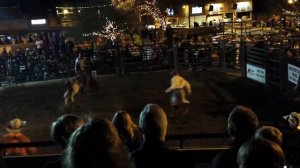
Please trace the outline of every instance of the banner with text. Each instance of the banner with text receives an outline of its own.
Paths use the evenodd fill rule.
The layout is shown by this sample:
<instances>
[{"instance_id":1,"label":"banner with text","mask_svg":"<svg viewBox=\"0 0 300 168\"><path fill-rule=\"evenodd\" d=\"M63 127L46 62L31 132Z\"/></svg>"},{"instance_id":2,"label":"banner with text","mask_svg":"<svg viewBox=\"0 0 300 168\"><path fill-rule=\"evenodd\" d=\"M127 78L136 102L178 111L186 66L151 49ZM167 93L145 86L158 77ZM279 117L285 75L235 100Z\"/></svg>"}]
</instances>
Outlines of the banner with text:
<instances>
[{"instance_id":1,"label":"banner with text","mask_svg":"<svg viewBox=\"0 0 300 168\"><path fill-rule=\"evenodd\" d=\"M266 76L265 69L260 67L249 64L248 63L246 67L247 71L247 78L251 79L264 84L266 83Z\"/></svg>"},{"instance_id":2,"label":"banner with text","mask_svg":"<svg viewBox=\"0 0 300 168\"><path fill-rule=\"evenodd\" d=\"M300 72L300 68L291 64L288 64L288 81L293 82L291 83L297 84L297 83L299 76Z\"/></svg>"}]
</instances>

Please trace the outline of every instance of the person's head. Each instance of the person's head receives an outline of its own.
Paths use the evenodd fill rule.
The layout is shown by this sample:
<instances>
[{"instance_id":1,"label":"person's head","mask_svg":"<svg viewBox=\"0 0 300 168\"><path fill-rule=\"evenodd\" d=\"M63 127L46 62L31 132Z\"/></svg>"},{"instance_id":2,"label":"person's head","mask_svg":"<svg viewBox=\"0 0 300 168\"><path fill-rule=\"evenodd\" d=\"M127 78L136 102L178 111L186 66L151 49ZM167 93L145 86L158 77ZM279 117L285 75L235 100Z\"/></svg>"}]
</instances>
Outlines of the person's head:
<instances>
[{"instance_id":1,"label":"person's head","mask_svg":"<svg viewBox=\"0 0 300 168\"><path fill-rule=\"evenodd\" d=\"M293 57L293 53L291 49L287 49L286 52L287 56L289 57Z\"/></svg>"},{"instance_id":2,"label":"person's head","mask_svg":"<svg viewBox=\"0 0 300 168\"><path fill-rule=\"evenodd\" d=\"M282 143L282 135L281 131L277 128L272 126L263 126L261 127L256 131L255 136L256 139L262 138L270 140L278 144L279 145L283 144Z\"/></svg>"},{"instance_id":3,"label":"person's head","mask_svg":"<svg viewBox=\"0 0 300 168\"><path fill-rule=\"evenodd\" d=\"M16 118L11 120L7 123L6 130L7 132L12 133L16 133L21 131L27 123L27 121L24 121L18 118Z\"/></svg>"},{"instance_id":4,"label":"person's head","mask_svg":"<svg viewBox=\"0 0 300 168\"><path fill-rule=\"evenodd\" d=\"M64 159L64 165L68 168L84 168L88 167L97 168L126 168L131 167L128 155L123 145L116 129L111 122L101 119L92 119L87 123L76 130L72 135L65 154Z\"/></svg>"},{"instance_id":5,"label":"person's head","mask_svg":"<svg viewBox=\"0 0 300 168\"><path fill-rule=\"evenodd\" d=\"M69 138L74 131L78 128L84 124L83 120L78 117L74 115L69 114L65 114L57 118L57 120L53 122L51 128L50 133L53 140L63 149L67 146Z\"/></svg>"},{"instance_id":6,"label":"person's head","mask_svg":"<svg viewBox=\"0 0 300 168\"><path fill-rule=\"evenodd\" d=\"M284 152L278 144L272 141L265 139L253 139L244 143L240 148L238 152L237 158L237 162L239 166L239 168L256 168L260 167L265 168L281 168L284 166L285 158Z\"/></svg>"},{"instance_id":7,"label":"person's head","mask_svg":"<svg viewBox=\"0 0 300 168\"><path fill-rule=\"evenodd\" d=\"M160 141L164 142L167 131L167 127L168 123L165 111L158 105L156 104L147 104L142 111L139 118L139 129L140 127L142 133L146 140Z\"/></svg>"},{"instance_id":8,"label":"person's head","mask_svg":"<svg viewBox=\"0 0 300 168\"><path fill-rule=\"evenodd\" d=\"M125 138L125 139L129 140L133 138L134 136L134 129L136 129L136 125L133 122L129 114L125 111L118 111L120 112L116 112L112 120L112 123L117 129L121 139Z\"/></svg>"},{"instance_id":9,"label":"person's head","mask_svg":"<svg viewBox=\"0 0 300 168\"><path fill-rule=\"evenodd\" d=\"M255 132L258 127L259 123L257 116L251 109L243 106L235 106L229 115L228 120L228 131L231 137L236 140L240 140L243 141L253 137Z\"/></svg>"}]
</instances>

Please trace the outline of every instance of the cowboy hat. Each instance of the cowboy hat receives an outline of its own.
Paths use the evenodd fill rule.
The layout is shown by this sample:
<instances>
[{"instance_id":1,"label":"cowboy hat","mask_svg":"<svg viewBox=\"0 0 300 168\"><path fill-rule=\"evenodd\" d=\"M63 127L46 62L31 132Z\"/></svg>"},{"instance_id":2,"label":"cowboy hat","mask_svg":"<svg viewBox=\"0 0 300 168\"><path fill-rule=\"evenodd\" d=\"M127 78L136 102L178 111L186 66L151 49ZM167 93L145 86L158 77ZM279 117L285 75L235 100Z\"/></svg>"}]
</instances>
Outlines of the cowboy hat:
<instances>
[{"instance_id":1,"label":"cowboy hat","mask_svg":"<svg viewBox=\"0 0 300 168\"><path fill-rule=\"evenodd\" d=\"M6 129L8 132L18 132L22 130L27 123L27 121L22 121L21 119L17 118L15 119L14 119L8 122Z\"/></svg>"},{"instance_id":2,"label":"cowboy hat","mask_svg":"<svg viewBox=\"0 0 300 168\"><path fill-rule=\"evenodd\" d=\"M284 118L288 123L290 128L295 129L300 129L300 114L296 112L293 112L289 115L283 116L283 120Z\"/></svg>"}]
</instances>

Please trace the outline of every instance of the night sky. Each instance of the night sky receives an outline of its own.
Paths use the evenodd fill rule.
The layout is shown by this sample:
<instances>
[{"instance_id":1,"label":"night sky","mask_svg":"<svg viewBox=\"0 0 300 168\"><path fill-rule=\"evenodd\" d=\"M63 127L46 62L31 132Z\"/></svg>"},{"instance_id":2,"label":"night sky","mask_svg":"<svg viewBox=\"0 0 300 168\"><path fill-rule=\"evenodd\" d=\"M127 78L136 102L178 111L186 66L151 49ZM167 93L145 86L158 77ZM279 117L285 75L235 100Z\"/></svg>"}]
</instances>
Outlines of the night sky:
<instances>
[{"instance_id":1,"label":"night sky","mask_svg":"<svg viewBox=\"0 0 300 168\"><path fill-rule=\"evenodd\" d=\"M50 11L55 9L55 6L59 6L65 4L73 5L78 4L85 4L91 1L93 2L100 3L104 1L102 0L19 0L20 4L20 8L21 12L30 16L40 16L47 15L49 14L45 11ZM12 0L8 0L10 1ZM14 0L16 1L18 0Z\"/></svg>"},{"instance_id":2,"label":"night sky","mask_svg":"<svg viewBox=\"0 0 300 168\"><path fill-rule=\"evenodd\" d=\"M43 16L48 15L47 11L55 9L55 6L59 6L64 4L68 4L73 6L75 4L81 5L82 4L86 4L90 2L94 2L94 4L97 4L108 3L110 0L0 0L0 6L4 4L8 4L17 3L19 1L20 5L20 12L29 16ZM279 11L282 8L287 7L285 1L283 0L276 0L276 3L274 3L274 0L253 0L253 6L254 12L259 13L265 12L272 13L277 10ZM196 0L156 0L160 3L164 2L163 6L175 8L185 3L196 4L208 2L208 0L204 0L200 1Z\"/></svg>"}]
</instances>

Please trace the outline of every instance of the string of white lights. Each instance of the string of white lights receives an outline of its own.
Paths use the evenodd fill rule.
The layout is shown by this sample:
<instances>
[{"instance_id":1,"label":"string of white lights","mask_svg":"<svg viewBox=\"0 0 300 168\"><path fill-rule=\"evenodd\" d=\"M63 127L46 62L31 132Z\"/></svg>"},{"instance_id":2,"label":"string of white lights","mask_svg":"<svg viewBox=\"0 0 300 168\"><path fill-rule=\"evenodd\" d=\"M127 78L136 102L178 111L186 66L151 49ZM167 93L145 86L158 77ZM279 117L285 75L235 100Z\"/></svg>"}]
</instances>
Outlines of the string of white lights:
<instances>
[{"instance_id":1,"label":"string of white lights","mask_svg":"<svg viewBox=\"0 0 300 168\"><path fill-rule=\"evenodd\" d=\"M166 29L166 25L165 16L163 15L162 14L160 9L158 8L156 0L151 0L153 1L145 1L145 4L141 5L140 5L137 7L142 17L143 16L147 16L145 15L151 16L159 22L163 29Z\"/></svg>"},{"instance_id":2,"label":"string of white lights","mask_svg":"<svg viewBox=\"0 0 300 168\"><path fill-rule=\"evenodd\" d=\"M126 29L127 28L123 29L116 25L117 24L113 21L111 21L107 18L106 17L106 22L104 26L102 27L102 31L87 33L81 35L85 37L92 36L97 36L105 38L110 40L113 41L122 33L126 30ZM126 27L125 25L124 27Z\"/></svg>"}]
</instances>

